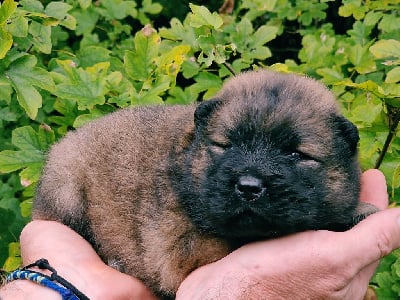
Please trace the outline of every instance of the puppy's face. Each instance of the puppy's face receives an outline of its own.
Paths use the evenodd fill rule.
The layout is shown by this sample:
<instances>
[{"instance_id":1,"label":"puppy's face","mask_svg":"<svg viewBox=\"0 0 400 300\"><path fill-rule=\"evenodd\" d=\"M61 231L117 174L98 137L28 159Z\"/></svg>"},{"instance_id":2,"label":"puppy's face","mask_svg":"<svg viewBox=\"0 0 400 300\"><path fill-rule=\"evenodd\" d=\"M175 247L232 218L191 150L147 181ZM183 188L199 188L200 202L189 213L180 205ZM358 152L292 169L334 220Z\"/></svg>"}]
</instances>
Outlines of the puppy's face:
<instances>
[{"instance_id":1,"label":"puppy's face","mask_svg":"<svg viewBox=\"0 0 400 300\"><path fill-rule=\"evenodd\" d=\"M206 101L198 107L195 114L196 137L191 168L192 186L198 193L197 197L183 203L195 224L202 230L233 240L250 240L267 237L273 237L309 229L321 229L342 230L351 224L359 193L359 169L356 161L357 129L338 113L334 99L324 87L313 81L302 77L265 72L245 74L231 81L214 100Z\"/></svg>"}]
</instances>

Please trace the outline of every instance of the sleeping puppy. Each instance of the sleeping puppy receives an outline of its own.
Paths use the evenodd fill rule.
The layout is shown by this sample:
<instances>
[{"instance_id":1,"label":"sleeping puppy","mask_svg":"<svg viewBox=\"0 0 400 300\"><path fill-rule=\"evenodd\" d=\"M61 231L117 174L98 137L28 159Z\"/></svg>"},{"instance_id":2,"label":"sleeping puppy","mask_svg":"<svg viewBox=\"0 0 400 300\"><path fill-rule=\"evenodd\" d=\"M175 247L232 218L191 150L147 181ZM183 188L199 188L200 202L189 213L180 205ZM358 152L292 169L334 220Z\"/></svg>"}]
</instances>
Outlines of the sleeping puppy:
<instances>
[{"instance_id":1,"label":"sleeping puppy","mask_svg":"<svg viewBox=\"0 0 400 300\"><path fill-rule=\"evenodd\" d=\"M273 238L300 231L323 229L341 231L348 229L366 216L376 211L375 207L358 202L360 187L360 170L357 160L358 133L356 127L340 114L334 97L324 86L312 79L291 74L282 74L269 71L246 72L228 81L216 97L197 106L169 106L139 107L120 110L69 133L57 144L52 147L38 187L33 209L33 218L59 221L69 226L86 238L105 261L113 262L123 271L142 280L158 295L166 298L174 296L181 282L193 270L223 257L236 248L251 241Z\"/></svg>"}]
</instances>

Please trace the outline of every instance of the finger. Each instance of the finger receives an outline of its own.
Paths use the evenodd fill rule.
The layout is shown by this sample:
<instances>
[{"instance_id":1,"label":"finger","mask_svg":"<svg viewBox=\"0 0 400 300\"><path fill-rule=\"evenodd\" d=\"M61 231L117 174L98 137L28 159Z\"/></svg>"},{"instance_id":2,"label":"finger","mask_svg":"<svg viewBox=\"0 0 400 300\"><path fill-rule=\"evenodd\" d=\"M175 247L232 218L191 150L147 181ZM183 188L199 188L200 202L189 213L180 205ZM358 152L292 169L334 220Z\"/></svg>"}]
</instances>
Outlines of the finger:
<instances>
[{"instance_id":1,"label":"finger","mask_svg":"<svg viewBox=\"0 0 400 300\"><path fill-rule=\"evenodd\" d=\"M369 265L363 269L358 273L358 279L357 277L358 283L359 281L358 287L367 287L379 264L379 261L377 261Z\"/></svg>"},{"instance_id":2,"label":"finger","mask_svg":"<svg viewBox=\"0 0 400 300\"><path fill-rule=\"evenodd\" d=\"M364 172L361 177L361 186L360 201L367 202L374 205L380 209L385 209L388 204L388 198L386 181L383 173L376 169L372 169Z\"/></svg>"},{"instance_id":3,"label":"finger","mask_svg":"<svg viewBox=\"0 0 400 300\"><path fill-rule=\"evenodd\" d=\"M378 261L368 266L355 275L355 277L349 282L348 286L345 287L346 292L345 293L346 296L342 298L345 299L371 299L369 298L365 298L367 291L369 283L378 265Z\"/></svg>"},{"instance_id":4,"label":"finger","mask_svg":"<svg viewBox=\"0 0 400 300\"><path fill-rule=\"evenodd\" d=\"M24 264L31 263L44 256L55 263L60 260L63 260L64 256L58 254L61 253L89 263L100 261L97 255L87 241L86 241L78 234L68 227L60 223L54 221L34 220L27 224L24 228L20 236L21 250L21 254Z\"/></svg>"},{"instance_id":5,"label":"finger","mask_svg":"<svg viewBox=\"0 0 400 300\"><path fill-rule=\"evenodd\" d=\"M342 240L336 242L341 244L341 256L344 263L354 267L354 272L356 273L387 255L394 250L400 247L400 208L396 208L392 209L389 209L375 213L351 229L343 233Z\"/></svg>"}]
</instances>

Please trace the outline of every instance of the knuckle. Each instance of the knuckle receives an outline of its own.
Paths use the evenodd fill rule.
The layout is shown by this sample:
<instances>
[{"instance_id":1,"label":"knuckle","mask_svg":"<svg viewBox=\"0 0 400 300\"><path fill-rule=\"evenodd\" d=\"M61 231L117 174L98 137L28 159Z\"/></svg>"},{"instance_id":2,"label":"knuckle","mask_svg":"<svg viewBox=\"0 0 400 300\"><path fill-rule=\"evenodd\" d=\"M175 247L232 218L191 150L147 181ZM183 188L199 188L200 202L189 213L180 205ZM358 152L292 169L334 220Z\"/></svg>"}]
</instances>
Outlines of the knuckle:
<instances>
[{"instance_id":1,"label":"knuckle","mask_svg":"<svg viewBox=\"0 0 400 300\"><path fill-rule=\"evenodd\" d=\"M393 249L392 245L392 241L390 238L390 237L389 233L383 230L381 230L377 233L376 238L376 245L379 252L381 258L389 254Z\"/></svg>"}]
</instances>

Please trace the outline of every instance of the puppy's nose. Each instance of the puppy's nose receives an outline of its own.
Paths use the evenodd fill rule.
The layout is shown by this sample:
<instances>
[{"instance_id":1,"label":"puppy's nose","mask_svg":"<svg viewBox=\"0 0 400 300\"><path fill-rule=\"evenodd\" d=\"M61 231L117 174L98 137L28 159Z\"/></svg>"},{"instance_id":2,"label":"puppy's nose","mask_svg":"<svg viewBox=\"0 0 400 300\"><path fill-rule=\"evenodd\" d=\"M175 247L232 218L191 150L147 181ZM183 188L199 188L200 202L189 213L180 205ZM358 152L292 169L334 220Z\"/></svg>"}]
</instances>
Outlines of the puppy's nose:
<instances>
[{"instance_id":1,"label":"puppy's nose","mask_svg":"<svg viewBox=\"0 0 400 300\"><path fill-rule=\"evenodd\" d=\"M238 181L235 186L235 191L243 200L252 201L256 200L261 197L261 195L265 192L266 188L263 183L263 181L259 178L253 176L248 175L239 177Z\"/></svg>"}]
</instances>

